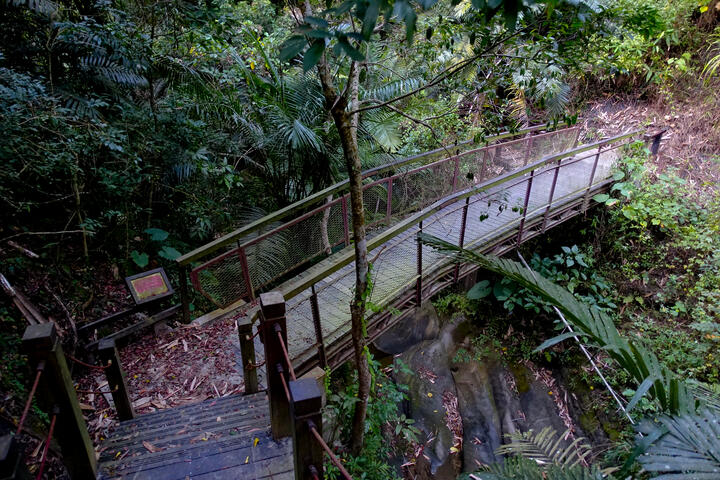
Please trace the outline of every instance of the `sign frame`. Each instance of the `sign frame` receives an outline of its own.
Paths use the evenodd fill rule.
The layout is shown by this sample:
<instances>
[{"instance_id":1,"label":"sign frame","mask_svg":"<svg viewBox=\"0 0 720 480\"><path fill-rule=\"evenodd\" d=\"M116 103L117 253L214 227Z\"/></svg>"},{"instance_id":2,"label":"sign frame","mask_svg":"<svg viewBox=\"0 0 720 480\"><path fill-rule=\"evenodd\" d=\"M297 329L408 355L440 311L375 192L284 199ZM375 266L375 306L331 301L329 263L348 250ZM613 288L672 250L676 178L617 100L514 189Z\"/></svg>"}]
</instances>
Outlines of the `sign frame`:
<instances>
[{"instance_id":1,"label":"sign frame","mask_svg":"<svg viewBox=\"0 0 720 480\"><path fill-rule=\"evenodd\" d=\"M172 296L175 292L163 268L161 267L126 277L125 281L136 305L142 305L160 300ZM141 298L139 294L134 287L132 282L140 278L149 277L156 274L160 274L164 283L167 288L166 292L157 295L153 295L147 298Z\"/></svg>"}]
</instances>

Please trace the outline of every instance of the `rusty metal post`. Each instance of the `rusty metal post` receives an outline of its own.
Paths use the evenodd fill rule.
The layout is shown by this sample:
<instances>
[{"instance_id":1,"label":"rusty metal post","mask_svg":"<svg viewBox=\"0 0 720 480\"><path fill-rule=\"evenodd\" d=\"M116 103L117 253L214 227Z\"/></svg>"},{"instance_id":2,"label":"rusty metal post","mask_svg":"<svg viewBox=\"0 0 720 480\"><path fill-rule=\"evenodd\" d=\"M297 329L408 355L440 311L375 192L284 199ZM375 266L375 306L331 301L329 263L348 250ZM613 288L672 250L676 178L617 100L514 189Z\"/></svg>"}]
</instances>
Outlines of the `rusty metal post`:
<instances>
[{"instance_id":1,"label":"rusty metal post","mask_svg":"<svg viewBox=\"0 0 720 480\"><path fill-rule=\"evenodd\" d=\"M182 319L183 323L188 324L190 321L190 312L189 303L190 305L188 286L188 276L187 271L189 267L186 265L179 265L179 271L180 293L182 309Z\"/></svg>"},{"instance_id":2,"label":"rusty metal post","mask_svg":"<svg viewBox=\"0 0 720 480\"><path fill-rule=\"evenodd\" d=\"M418 237L417 242L417 274L418 276L416 282L416 306L419 307L422 305L422 243ZM422 228L423 226L422 221L419 224L419 232L422 233Z\"/></svg>"},{"instance_id":3,"label":"rusty metal post","mask_svg":"<svg viewBox=\"0 0 720 480\"><path fill-rule=\"evenodd\" d=\"M55 323L49 322L30 326L25 330L22 341L23 352L27 354L32 368L35 369L40 360L45 362L45 368L39 384L37 400L46 411L50 411L56 406L59 410L55 432L55 436L72 479L90 479L96 477L97 469L96 455L81 409L61 344L57 336Z\"/></svg>"},{"instance_id":4,"label":"rusty metal post","mask_svg":"<svg viewBox=\"0 0 720 480\"><path fill-rule=\"evenodd\" d=\"M317 294L315 290L315 286L314 283L311 287L311 295L310 299L311 305L311 309L318 347L318 356L320 364L323 368L327 368L328 365L325 346L323 337L322 328Z\"/></svg>"},{"instance_id":5,"label":"rusty metal post","mask_svg":"<svg viewBox=\"0 0 720 480\"><path fill-rule=\"evenodd\" d=\"M243 316L238 319L236 323L240 347L241 359L243 367L244 391L245 395L256 393L258 392L258 377L257 372L255 348L252 330L252 319L248 316Z\"/></svg>"},{"instance_id":6,"label":"rusty metal post","mask_svg":"<svg viewBox=\"0 0 720 480\"><path fill-rule=\"evenodd\" d=\"M463 213L461 223L461 227L459 239L459 247L462 249L464 245L465 234L467 222L467 217L469 206L470 197L467 197L463 209ZM456 283L458 282L460 265L458 263L455 267L454 276L454 282Z\"/></svg>"},{"instance_id":7,"label":"rusty metal post","mask_svg":"<svg viewBox=\"0 0 720 480\"><path fill-rule=\"evenodd\" d=\"M347 199L347 195L344 195L341 200L341 207L343 219L343 224L344 242L346 247L350 245L349 234L348 211Z\"/></svg>"},{"instance_id":8,"label":"rusty metal post","mask_svg":"<svg viewBox=\"0 0 720 480\"><path fill-rule=\"evenodd\" d=\"M459 151L457 151L456 154L454 171L452 189L452 193L456 193L455 192L457 188L457 183L459 171L459 164L460 160L459 155Z\"/></svg>"},{"instance_id":9,"label":"rusty metal post","mask_svg":"<svg viewBox=\"0 0 720 480\"><path fill-rule=\"evenodd\" d=\"M293 434L293 446L295 466L295 480L311 480L314 473L322 479L323 449L310 430L310 424L322 435L322 398L323 394L317 381L310 378L300 379L289 382L289 389L292 400ZM315 467L315 473L310 470L311 465Z\"/></svg>"},{"instance_id":10,"label":"rusty metal post","mask_svg":"<svg viewBox=\"0 0 720 480\"><path fill-rule=\"evenodd\" d=\"M114 338L104 338L99 341L98 348L98 352L102 365L106 366L105 371L106 377L113 399L119 420L129 420L135 417L135 416L128 390L124 372L121 365L118 351L115 342Z\"/></svg>"},{"instance_id":11,"label":"rusty metal post","mask_svg":"<svg viewBox=\"0 0 720 480\"><path fill-rule=\"evenodd\" d=\"M588 210L590 199L590 194L595 175L599 161L602 149L602 145L598 146L598 151L595 156L588 183L584 200L583 199L582 209L584 212Z\"/></svg>"},{"instance_id":12,"label":"rusty metal post","mask_svg":"<svg viewBox=\"0 0 720 480\"><path fill-rule=\"evenodd\" d=\"M542 230L543 234L546 231L549 214L549 212L551 209L557 182L558 177L561 166L562 158L558 160L553 177L548 201L548 205L545 212L543 221Z\"/></svg>"},{"instance_id":13,"label":"rusty metal post","mask_svg":"<svg viewBox=\"0 0 720 480\"><path fill-rule=\"evenodd\" d=\"M393 177L391 176L388 180L387 192L386 213L386 226L390 226L391 222L392 204L393 182Z\"/></svg>"},{"instance_id":14,"label":"rusty metal post","mask_svg":"<svg viewBox=\"0 0 720 480\"><path fill-rule=\"evenodd\" d=\"M238 255L243 276L244 281L246 284L248 294L251 301L256 299L249 270L249 266L245 250L242 246L238 245Z\"/></svg>"},{"instance_id":15,"label":"rusty metal post","mask_svg":"<svg viewBox=\"0 0 720 480\"><path fill-rule=\"evenodd\" d=\"M283 374L287 369L280 340L274 326L279 326L282 339L287 345L287 333L285 313L286 308L284 299L281 293L274 291L260 294L261 322L260 323L265 352L266 372L266 378L270 407L271 426L273 438L277 439L292 436L292 423L290 407L285 391ZM282 366L282 371L278 371L277 365Z\"/></svg>"},{"instance_id":16,"label":"rusty metal post","mask_svg":"<svg viewBox=\"0 0 720 480\"><path fill-rule=\"evenodd\" d=\"M521 219L518 231L517 243L518 247L521 244L522 240L523 231L527 215L527 211L528 207L535 170L531 170L529 179L528 179L526 192L524 201L522 219Z\"/></svg>"}]
</instances>

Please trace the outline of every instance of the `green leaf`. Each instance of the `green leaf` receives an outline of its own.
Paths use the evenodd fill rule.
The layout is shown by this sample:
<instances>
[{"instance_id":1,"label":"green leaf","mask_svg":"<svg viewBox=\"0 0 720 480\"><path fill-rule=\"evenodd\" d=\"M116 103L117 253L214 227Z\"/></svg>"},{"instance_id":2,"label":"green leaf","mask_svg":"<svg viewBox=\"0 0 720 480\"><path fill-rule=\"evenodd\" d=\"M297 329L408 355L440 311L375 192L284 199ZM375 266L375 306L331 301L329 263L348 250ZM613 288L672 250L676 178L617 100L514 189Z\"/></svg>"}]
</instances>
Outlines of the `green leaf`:
<instances>
[{"instance_id":1,"label":"green leaf","mask_svg":"<svg viewBox=\"0 0 720 480\"><path fill-rule=\"evenodd\" d=\"M584 336L588 336L581 332L567 332L551 338L545 341L532 352L536 353L551 347L569 338L574 338Z\"/></svg>"},{"instance_id":2,"label":"green leaf","mask_svg":"<svg viewBox=\"0 0 720 480\"><path fill-rule=\"evenodd\" d=\"M305 37L300 35L294 35L287 39L283 44L281 48L280 57L281 61L287 61L295 57L306 47L307 41Z\"/></svg>"},{"instance_id":3,"label":"green leaf","mask_svg":"<svg viewBox=\"0 0 720 480\"><path fill-rule=\"evenodd\" d=\"M171 247L167 246L163 246L162 250L158 252L159 256L168 260L172 261L176 259L181 256L181 253L177 250Z\"/></svg>"},{"instance_id":4,"label":"green leaf","mask_svg":"<svg viewBox=\"0 0 720 480\"><path fill-rule=\"evenodd\" d=\"M474 285L467 293L467 298L471 300L476 300L484 298L488 296L492 291L489 280L482 280Z\"/></svg>"},{"instance_id":5,"label":"green leaf","mask_svg":"<svg viewBox=\"0 0 720 480\"><path fill-rule=\"evenodd\" d=\"M306 23L320 28L325 29L329 28L329 23L325 20L321 18L312 16L306 16L304 19Z\"/></svg>"},{"instance_id":6,"label":"green leaf","mask_svg":"<svg viewBox=\"0 0 720 480\"><path fill-rule=\"evenodd\" d=\"M344 39L340 39L339 44L343 51L352 59L356 61L361 61L365 60L365 56L358 50L351 45L348 41Z\"/></svg>"},{"instance_id":7,"label":"green leaf","mask_svg":"<svg viewBox=\"0 0 720 480\"><path fill-rule=\"evenodd\" d=\"M323 53L325 48L325 44L324 40L315 40L305 54L303 61L303 70L306 72L315 66L319 61Z\"/></svg>"},{"instance_id":8,"label":"green leaf","mask_svg":"<svg viewBox=\"0 0 720 480\"><path fill-rule=\"evenodd\" d=\"M512 293L512 289L505 285L500 282L496 282L493 288L493 292L495 297L498 301L504 301L508 299Z\"/></svg>"},{"instance_id":9,"label":"green leaf","mask_svg":"<svg viewBox=\"0 0 720 480\"><path fill-rule=\"evenodd\" d=\"M610 197L608 194L602 193L601 194L597 194L592 197L593 200L599 203L605 203Z\"/></svg>"},{"instance_id":10,"label":"green leaf","mask_svg":"<svg viewBox=\"0 0 720 480\"><path fill-rule=\"evenodd\" d=\"M169 236L168 232L158 228L149 228L143 231L148 234L149 234L152 241L156 241L160 242L166 240Z\"/></svg>"},{"instance_id":11,"label":"green leaf","mask_svg":"<svg viewBox=\"0 0 720 480\"><path fill-rule=\"evenodd\" d=\"M648 376L640 385L634 394L632 398L626 407L626 411L629 412L636 406L641 399L648 391L652 387L654 383L658 378L655 376Z\"/></svg>"},{"instance_id":12,"label":"green leaf","mask_svg":"<svg viewBox=\"0 0 720 480\"><path fill-rule=\"evenodd\" d=\"M362 32L363 37L365 40L369 40L376 25L379 14L380 8L380 0L370 0L369 5L368 5L363 19Z\"/></svg>"},{"instance_id":13,"label":"green leaf","mask_svg":"<svg viewBox=\"0 0 720 480\"><path fill-rule=\"evenodd\" d=\"M149 261L149 256L145 253L140 253L135 250L131 251L131 257L135 264L140 268L144 268L148 265Z\"/></svg>"}]
</instances>

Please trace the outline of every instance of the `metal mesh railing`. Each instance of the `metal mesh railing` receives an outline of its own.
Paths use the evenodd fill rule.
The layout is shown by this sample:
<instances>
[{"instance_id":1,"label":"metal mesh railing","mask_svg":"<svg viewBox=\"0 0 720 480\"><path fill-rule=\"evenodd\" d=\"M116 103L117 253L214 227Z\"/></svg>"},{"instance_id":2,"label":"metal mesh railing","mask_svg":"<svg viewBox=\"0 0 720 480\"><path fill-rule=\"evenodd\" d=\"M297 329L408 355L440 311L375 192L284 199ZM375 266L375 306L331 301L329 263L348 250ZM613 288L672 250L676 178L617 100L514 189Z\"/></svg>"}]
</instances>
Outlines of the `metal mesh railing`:
<instances>
[{"instance_id":1,"label":"metal mesh railing","mask_svg":"<svg viewBox=\"0 0 720 480\"><path fill-rule=\"evenodd\" d=\"M368 257L372 262L372 291L369 299L373 305L383 307L394 304L400 299L427 295L421 283L448 265L446 256L427 246L417 244L416 238L419 231L437 236L449 242L470 248L499 246L506 238L511 243L516 244L533 234L563 220L551 217L557 207L575 206L584 210L591 199L591 193L607 180L618 149L630 141L631 136L621 136L600 143L592 148L584 147L558 155L546 157L542 160L521 157L519 148L503 147L502 158L507 159L507 170L496 171L501 178L475 186L427 209L428 213L418 212L406 221L407 227L400 233L389 238L382 234L370 240ZM317 280L292 298L287 298L290 347L290 357L302 362L309 355L313 355L317 342L311 328L314 320L311 305L311 287L317 295L319 307L319 321L326 347L335 344L349 332L350 308L355 280L354 261L325 276L315 271ZM562 147L563 143L553 143L547 138L547 148ZM300 334L291 333L296 328Z\"/></svg>"},{"instance_id":2,"label":"metal mesh railing","mask_svg":"<svg viewBox=\"0 0 720 480\"><path fill-rule=\"evenodd\" d=\"M279 225L275 224L263 231L254 232L252 238L240 238L237 244L214 258L194 268L190 275L193 286L219 307L226 307L240 299L253 300L258 292L271 287L299 272L301 268L342 246L348 246L352 239L350 224L349 195L345 194L336 198L326 197L325 202L309 211ZM371 236L444 198L464 189L521 167L546 155L570 148L577 140L579 132L578 127L533 135L502 143L472 149L427 164L417 163L405 163L390 171L383 169L380 173L367 175L367 182L362 189L368 233ZM383 291L392 285L377 285Z\"/></svg>"}]
</instances>

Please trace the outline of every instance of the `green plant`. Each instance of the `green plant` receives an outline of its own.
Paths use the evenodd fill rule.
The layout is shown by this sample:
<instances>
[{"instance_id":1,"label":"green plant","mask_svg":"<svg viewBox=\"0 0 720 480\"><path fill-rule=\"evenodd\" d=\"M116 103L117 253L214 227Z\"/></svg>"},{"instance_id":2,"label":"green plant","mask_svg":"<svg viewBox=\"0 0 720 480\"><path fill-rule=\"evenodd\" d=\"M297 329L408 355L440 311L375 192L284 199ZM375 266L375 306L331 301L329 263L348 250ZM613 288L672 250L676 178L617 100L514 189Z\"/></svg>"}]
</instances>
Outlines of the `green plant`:
<instances>
[{"instance_id":1,"label":"green plant","mask_svg":"<svg viewBox=\"0 0 720 480\"><path fill-rule=\"evenodd\" d=\"M372 377L371 390L365 424L365 445L358 456L343 452L342 456L344 464L354 478L360 478L370 480L385 480L397 478L396 470L385 461L393 453L393 445L405 445L417 441L418 430L413 424L413 420L400 413L399 406L407 397L406 393L407 387L395 383L390 376L391 370L381 368L379 363L372 358L368 359ZM352 416L357 400L357 383L354 379L357 374L353 372L347 385L329 396L325 413L336 420L340 439L345 443L349 440ZM328 478L339 478L339 471L328 461L326 468ZM393 368L403 370L407 373L409 369L401 362L396 362Z\"/></svg>"},{"instance_id":2,"label":"green plant","mask_svg":"<svg viewBox=\"0 0 720 480\"><path fill-rule=\"evenodd\" d=\"M519 263L504 259L479 254L463 249L430 235L422 233L418 235L419 240L440 250L454 255L455 261L472 262L492 272L504 275L558 308L576 331L565 333L544 342L537 350L542 350L571 337L581 337L606 350L609 357L616 362L631 375L638 386L635 396L631 399L628 410L632 408L644 395L649 393L663 411L672 413L690 411L694 411L699 402L685 383L657 359L655 355L641 344L621 337L610 317L604 312L591 308L579 300L570 292L538 274L526 269Z\"/></svg>"},{"instance_id":3,"label":"green plant","mask_svg":"<svg viewBox=\"0 0 720 480\"><path fill-rule=\"evenodd\" d=\"M561 252L552 257L540 257L536 252L531 258L529 264L533 270L539 272L542 276L563 286L571 292L580 300L599 310L609 311L617 307L610 298L611 285L593 268L592 255L581 252L576 244L571 247L563 246ZM508 278L504 277L493 284L488 280L482 280L470 289L467 294L468 299L474 300L488 297L492 294L496 300L501 302L506 310L511 312L517 307L537 313L541 312L552 313L552 307L540 297L529 290L521 287Z\"/></svg>"}]
</instances>

